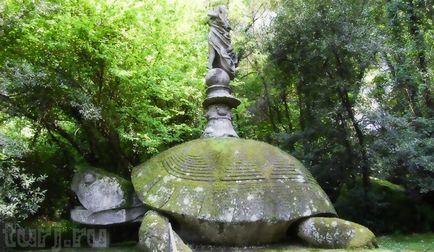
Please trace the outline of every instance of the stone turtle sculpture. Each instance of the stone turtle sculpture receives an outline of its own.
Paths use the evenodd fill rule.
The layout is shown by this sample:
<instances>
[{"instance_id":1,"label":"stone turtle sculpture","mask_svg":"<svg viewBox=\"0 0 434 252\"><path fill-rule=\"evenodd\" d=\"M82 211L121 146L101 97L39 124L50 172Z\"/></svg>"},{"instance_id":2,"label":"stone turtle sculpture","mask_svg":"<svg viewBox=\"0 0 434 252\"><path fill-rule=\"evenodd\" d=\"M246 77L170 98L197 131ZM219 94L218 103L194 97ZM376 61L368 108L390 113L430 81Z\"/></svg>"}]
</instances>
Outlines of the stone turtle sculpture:
<instances>
[{"instance_id":1,"label":"stone turtle sculpture","mask_svg":"<svg viewBox=\"0 0 434 252\"><path fill-rule=\"evenodd\" d=\"M277 148L262 142L233 138L211 138L194 140L169 149L134 169L132 175L132 181L140 199L153 210L146 213L139 232L140 246L147 251L164 251L175 248L179 251L191 251L185 243L245 246L274 243L284 240L289 229L296 229L299 237L310 245L329 248L356 247L375 247L375 237L369 229L355 223L339 219L329 199L306 168L296 159Z\"/></svg>"},{"instance_id":2,"label":"stone turtle sculpture","mask_svg":"<svg viewBox=\"0 0 434 252\"><path fill-rule=\"evenodd\" d=\"M208 122L200 139L181 144L161 153L143 164L133 169L132 182L140 200L152 210L145 213L139 233L139 245L146 251L191 251L184 241L195 244L232 246L249 246L274 243L286 240L289 230L295 230L296 235L311 246L333 248L376 247L374 234L368 229L358 224L339 219L329 199L306 168L295 158L273 146L262 142L240 139L233 128L231 110L240 104L239 100L232 96L229 81L235 77L236 58L230 40L230 27L225 7L221 6L209 13L211 29L209 35L210 51L207 77L207 97L203 104L207 110L206 117Z\"/></svg>"}]
</instances>

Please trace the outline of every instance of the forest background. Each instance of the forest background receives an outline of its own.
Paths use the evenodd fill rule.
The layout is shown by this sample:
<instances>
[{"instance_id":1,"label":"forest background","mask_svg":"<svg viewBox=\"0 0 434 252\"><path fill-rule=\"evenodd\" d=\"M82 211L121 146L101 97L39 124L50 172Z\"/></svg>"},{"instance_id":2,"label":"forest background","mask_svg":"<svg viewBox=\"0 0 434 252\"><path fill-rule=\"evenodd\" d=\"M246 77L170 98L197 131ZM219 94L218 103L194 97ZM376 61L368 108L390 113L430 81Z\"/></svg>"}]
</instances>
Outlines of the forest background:
<instances>
[{"instance_id":1,"label":"forest background","mask_svg":"<svg viewBox=\"0 0 434 252\"><path fill-rule=\"evenodd\" d=\"M238 0L216 1L175 0L117 1L84 0L2 0L0 8L0 221L28 222L35 220L56 221L69 220L69 210L78 203L70 189L72 176L79 165L86 164L102 168L128 178L132 167L177 144L200 137L205 124L202 105L205 91L204 79L207 60L207 11L222 3L228 6L232 28L233 43L240 59L237 76L232 84L234 93L243 102L234 113L234 126L241 137L269 142L300 159L313 174L334 203L340 216L366 225L379 234L401 232L424 232L434 229L434 98L433 94L434 68L434 9L432 0L371 0L355 1L333 0Z\"/></svg>"}]
</instances>

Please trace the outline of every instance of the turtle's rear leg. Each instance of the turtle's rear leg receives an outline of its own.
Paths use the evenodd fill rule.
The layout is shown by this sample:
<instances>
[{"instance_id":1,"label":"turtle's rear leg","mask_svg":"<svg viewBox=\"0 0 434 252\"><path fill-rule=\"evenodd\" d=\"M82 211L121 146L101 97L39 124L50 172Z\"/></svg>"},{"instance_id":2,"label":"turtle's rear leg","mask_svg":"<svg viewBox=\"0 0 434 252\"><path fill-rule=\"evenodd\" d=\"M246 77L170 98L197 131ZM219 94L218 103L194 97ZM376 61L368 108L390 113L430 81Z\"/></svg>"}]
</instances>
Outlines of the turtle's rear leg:
<instances>
[{"instance_id":1,"label":"turtle's rear leg","mask_svg":"<svg viewBox=\"0 0 434 252\"><path fill-rule=\"evenodd\" d=\"M375 236L368 228L353 222L346 221L342 219L329 217L310 217L299 224L297 233L300 238L311 245L316 247L329 248L373 248L378 247L376 241Z\"/></svg>"},{"instance_id":2,"label":"turtle's rear leg","mask_svg":"<svg viewBox=\"0 0 434 252\"><path fill-rule=\"evenodd\" d=\"M142 250L152 252L190 252L192 251L181 239L173 230L169 221L167 218L154 211L148 211L144 216L139 232L139 246Z\"/></svg>"}]
</instances>

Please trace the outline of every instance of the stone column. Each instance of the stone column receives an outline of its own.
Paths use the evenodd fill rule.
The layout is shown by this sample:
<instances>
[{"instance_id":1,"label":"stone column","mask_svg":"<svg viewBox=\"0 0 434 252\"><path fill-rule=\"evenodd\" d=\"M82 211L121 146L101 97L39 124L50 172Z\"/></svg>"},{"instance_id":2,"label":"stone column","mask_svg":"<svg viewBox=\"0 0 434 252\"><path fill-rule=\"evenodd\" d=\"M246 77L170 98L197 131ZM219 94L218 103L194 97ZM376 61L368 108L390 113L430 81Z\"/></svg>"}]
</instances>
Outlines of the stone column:
<instances>
[{"instance_id":1,"label":"stone column","mask_svg":"<svg viewBox=\"0 0 434 252\"><path fill-rule=\"evenodd\" d=\"M206 116L208 123L202 135L203 138L226 137L239 137L233 128L232 121L231 109L236 107L241 103L238 99L231 95L231 91L229 83L235 76L236 66L238 62L237 56L233 50L231 42L230 33L231 28L228 20L227 11L225 6L221 6L208 13L210 29L208 36L209 51L208 64L208 72L205 78L207 86L207 97L202 105L207 109Z\"/></svg>"},{"instance_id":2,"label":"stone column","mask_svg":"<svg viewBox=\"0 0 434 252\"><path fill-rule=\"evenodd\" d=\"M205 77L207 86L207 97L203 103L204 107L207 109L206 116L208 122L202 136L203 138L222 137L239 137L233 128L231 109L236 107L241 103L238 99L231 95L231 90L229 85L230 77L225 70L218 68L211 69Z\"/></svg>"}]
</instances>

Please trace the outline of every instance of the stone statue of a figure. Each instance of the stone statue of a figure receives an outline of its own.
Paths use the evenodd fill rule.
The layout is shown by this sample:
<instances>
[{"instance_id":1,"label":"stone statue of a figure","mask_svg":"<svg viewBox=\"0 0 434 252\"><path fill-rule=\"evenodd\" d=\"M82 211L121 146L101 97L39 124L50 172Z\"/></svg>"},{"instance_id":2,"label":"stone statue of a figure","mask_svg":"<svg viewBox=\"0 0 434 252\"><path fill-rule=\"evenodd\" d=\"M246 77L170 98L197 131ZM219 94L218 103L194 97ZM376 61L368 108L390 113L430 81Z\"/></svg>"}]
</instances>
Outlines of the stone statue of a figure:
<instances>
[{"instance_id":1,"label":"stone statue of a figure","mask_svg":"<svg viewBox=\"0 0 434 252\"><path fill-rule=\"evenodd\" d=\"M238 61L237 57L233 50L231 43L230 33L231 27L230 27L225 6L220 6L215 10L211 11L208 13L210 25L210 31L208 35L209 47L209 56L208 69L220 68L226 71L230 77L230 79L234 79L236 65Z\"/></svg>"}]
</instances>

